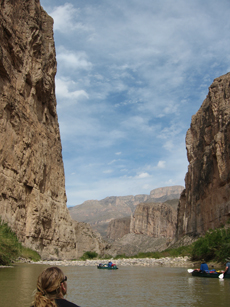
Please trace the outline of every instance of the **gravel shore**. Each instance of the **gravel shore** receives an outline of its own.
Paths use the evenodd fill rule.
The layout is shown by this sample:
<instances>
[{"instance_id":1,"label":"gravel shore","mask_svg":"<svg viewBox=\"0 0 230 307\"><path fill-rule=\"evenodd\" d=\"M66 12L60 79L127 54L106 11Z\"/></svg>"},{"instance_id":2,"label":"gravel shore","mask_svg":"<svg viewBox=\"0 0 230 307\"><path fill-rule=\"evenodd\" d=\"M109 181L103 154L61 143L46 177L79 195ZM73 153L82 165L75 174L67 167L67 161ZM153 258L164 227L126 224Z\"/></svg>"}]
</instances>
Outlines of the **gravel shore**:
<instances>
[{"instance_id":1,"label":"gravel shore","mask_svg":"<svg viewBox=\"0 0 230 307\"><path fill-rule=\"evenodd\" d=\"M44 261L32 262L32 261L29 263L39 264L43 264L55 266L95 266L101 263L105 264L111 261L117 265L118 267L121 266L158 266L179 267L193 267L193 263L191 262L187 256L183 257L178 257L174 258L168 257L158 259L152 258L138 258L122 259L112 260L114 259L102 260L98 259L98 260L75 261L70 261L66 260L62 261Z\"/></svg>"}]
</instances>

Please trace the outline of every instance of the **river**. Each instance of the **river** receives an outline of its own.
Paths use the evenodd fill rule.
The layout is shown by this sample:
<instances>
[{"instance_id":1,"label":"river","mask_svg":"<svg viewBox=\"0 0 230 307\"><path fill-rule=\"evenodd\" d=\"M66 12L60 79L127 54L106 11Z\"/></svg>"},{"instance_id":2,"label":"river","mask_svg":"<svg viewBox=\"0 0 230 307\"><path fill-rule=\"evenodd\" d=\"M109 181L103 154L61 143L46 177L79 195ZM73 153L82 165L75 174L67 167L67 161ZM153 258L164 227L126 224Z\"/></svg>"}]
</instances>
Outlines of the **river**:
<instances>
[{"instance_id":1,"label":"river","mask_svg":"<svg viewBox=\"0 0 230 307\"><path fill-rule=\"evenodd\" d=\"M210 307L229 306L230 298L230 279L225 280L194 277L187 273L187 268L179 267L139 267L133 266L125 267L121 267L117 270L99 270L95 267L62 266L61 268L68 279L67 283L68 287L68 295L66 298L82 307L118 307L168 306L172 307L177 306L208 306ZM33 290L36 288L36 283L37 277L44 268L48 267L47 265L27 264L19 264L12 268L0 268L0 285L1 289L0 302L0 307L29 307L31 303Z\"/></svg>"}]
</instances>

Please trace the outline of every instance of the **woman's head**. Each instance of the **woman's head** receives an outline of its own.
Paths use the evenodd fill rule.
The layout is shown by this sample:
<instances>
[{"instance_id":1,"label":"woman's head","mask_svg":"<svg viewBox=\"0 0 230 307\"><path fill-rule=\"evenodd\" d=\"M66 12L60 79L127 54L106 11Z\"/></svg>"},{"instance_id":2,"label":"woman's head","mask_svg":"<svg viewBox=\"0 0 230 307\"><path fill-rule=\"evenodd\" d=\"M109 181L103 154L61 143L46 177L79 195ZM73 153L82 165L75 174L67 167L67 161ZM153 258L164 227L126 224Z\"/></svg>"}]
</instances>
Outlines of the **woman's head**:
<instances>
[{"instance_id":1,"label":"woman's head","mask_svg":"<svg viewBox=\"0 0 230 307\"><path fill-rule=\"evenodd\" d=\"M55 301L53 301L57 298L63 298L67 291L67 286L66 281L67 279L62 271L62 270L57 267L50 267L46 269L39 275L37 282L37 292L35 296L34 306L36 307L51 306L56 306Z\"/></svg>"}]
</instances>

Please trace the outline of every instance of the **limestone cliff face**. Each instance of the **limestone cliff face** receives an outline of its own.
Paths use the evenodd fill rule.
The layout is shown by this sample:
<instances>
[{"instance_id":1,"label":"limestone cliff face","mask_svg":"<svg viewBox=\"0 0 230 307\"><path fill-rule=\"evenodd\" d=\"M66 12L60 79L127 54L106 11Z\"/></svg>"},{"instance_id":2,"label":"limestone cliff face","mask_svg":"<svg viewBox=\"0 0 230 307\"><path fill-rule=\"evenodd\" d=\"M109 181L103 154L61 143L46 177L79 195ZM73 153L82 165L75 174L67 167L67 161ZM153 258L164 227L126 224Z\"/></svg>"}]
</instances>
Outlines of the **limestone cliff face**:
<instances>
[{"instance_id":1,"label":"limestone cliff face","mask_svg":"<svg viewBox=\"0 0 230 307\"><path fill-rule=\"evenodd\" d=\"M98 254L101 255L105 252L104 251L107 246L103 240L100 234L92 230L91 226L88 224L82 222L78 222L74 221L75 228L75 232L77 244L77 256L80 257L87 251L94 251Z\"/></svg>"},{"instance_id":2,"label":"limestone cliff face","mask_svg":"<svg viewBox=\"0 0 230 307\"><path fill-rule=\"evenodd\" d=\"M132 217L131 216L130 231L131 233L147 235L148 236L156 238L167 238L170 240L174 238L176 230L177 212L176 208L167 203L143 203L138 205Z\"/></svg>"},{"instance_id":3,"label":"limestone cliff face","mask_svg":"<svg viewBox=\"0 0 230 307\"><path fill-rule=\"evenodd\" d=\"M185 184L186 188L181 195L178 213L177 239L181 238L184 234L190 234L197 235L205 233L208 229L218 227L222 224L226 223L230 216L230 73L229 73L214 80L213 84L209 87L209 92L200 109L192 118L191 126L186 135L186 146L189 165L185 180Z\"/></svg>"},{"instance_id":4,"label":"limestone cliff face","mask_svg":"<svg viewBox=\"0 0 230 307\"><path fill-rule=\"evenodd\" d=\"M118 219L114 219L108 224L107 233L107 238L111 240L116 240L123 237L125 235L129 233L130 233L130 223L131 219L130 217L126 217L124 218Z\"/></svg>"},{"instance_id":5,"label":"limestone cliff face","mask_svg":"<svg viewBox=\"0 0 230 307\"><path fill-rule=\"evenodd\" d=\"M56 106L54 77L56 73L56 61L53 34L53 19L41 8L39 0L3 0L0 4L0 39L1 43L0 50L0 217L10 225L24 245L36 249L45 258L75 258L82 251L78 249L74 226L66 206L65 178L62 157L62 152Z\"/></svg>"}]
</instances>

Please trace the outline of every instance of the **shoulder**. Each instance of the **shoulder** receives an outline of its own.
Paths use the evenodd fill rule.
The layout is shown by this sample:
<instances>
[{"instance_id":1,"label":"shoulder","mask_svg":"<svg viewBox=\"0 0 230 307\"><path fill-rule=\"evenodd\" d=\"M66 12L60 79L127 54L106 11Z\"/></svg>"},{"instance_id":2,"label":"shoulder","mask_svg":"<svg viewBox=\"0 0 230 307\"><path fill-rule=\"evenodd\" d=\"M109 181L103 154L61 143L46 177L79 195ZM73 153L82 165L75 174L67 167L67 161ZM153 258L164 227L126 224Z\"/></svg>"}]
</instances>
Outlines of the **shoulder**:
<instances>
[{"instance_id":1,"label":"shoulder","mask_svg":"<svg viewBox=\"0 0 230 307\"><path fill-rule=\"evenodd\" d=\"M56 301L58 307L81 307L71 302L64 299L58 299L54 300Z\"/></svg>"}]
</instances>

